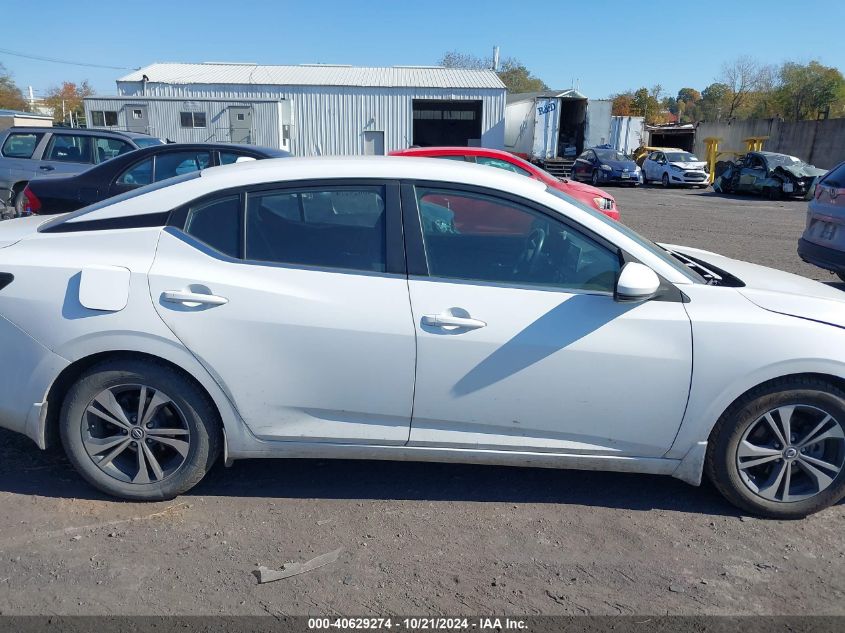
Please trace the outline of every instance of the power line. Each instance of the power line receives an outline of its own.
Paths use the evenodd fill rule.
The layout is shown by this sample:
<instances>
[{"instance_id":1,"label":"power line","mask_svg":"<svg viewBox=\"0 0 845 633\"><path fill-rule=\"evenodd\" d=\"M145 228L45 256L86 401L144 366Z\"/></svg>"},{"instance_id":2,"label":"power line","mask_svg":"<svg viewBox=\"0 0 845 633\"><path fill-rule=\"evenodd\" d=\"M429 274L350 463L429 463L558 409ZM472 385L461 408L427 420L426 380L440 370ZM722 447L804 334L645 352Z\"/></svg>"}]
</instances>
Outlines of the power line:
<instances>
[{"instance_id":1,"label":"power line","mask_svg":"<svg viewBox=\"0 0 845 633\"><path fill-rule=\"evenodd\" d=\"M79 62L68 61L55 58L33 55L0 48L0 53L30 59L47 62L86 67L107 69L116 70L138 70L137 68L113 66L107 65Z\"/></svg>"}]
</instances>

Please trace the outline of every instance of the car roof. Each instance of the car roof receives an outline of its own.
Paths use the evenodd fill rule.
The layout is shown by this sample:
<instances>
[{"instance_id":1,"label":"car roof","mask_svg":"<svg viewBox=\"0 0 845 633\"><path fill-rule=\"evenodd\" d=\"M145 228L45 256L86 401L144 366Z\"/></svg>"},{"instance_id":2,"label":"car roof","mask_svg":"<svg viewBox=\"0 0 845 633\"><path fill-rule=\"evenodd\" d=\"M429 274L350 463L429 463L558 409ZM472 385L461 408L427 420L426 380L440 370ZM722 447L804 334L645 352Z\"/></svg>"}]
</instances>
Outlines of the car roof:
<instances>
[{"instance_id":1,"label":"car roof","mask_svg":"<svg viewBox=\"0 0 845 633\"><path fill-rule=\"evenodd\" d=\"M435 146L431 147L416 147L390 152L390 156L437 156L460 155L483 156L507 159L513 158L514 154L506 151L488 148L476 147L454 146Z\"/></svg>"},{"instance_id":2,"label":"car roof","mask_svg":"<svg viewBox=\"0 0 845 633\"><path fill-rule=\"evenodd\" d=\"M327 179L429 180L437 182L474 185L507 191L531 198L548 186L542 182L513 173L470 163L460 163L409 157L345 157L277 158L212 167L196 172L197 176L162 188L161 182L149 187L158 187L145 194L141 189L135 190L139 195L126 199L116 198L113 204L98 206L90 211L83 209L66 217L67 221L104 219L165 212L205 195L224 190L268 183L284 183L298 181L323 181Z\"/></svg>"},{"instance_id":3,"label":"car roof","mask_svg":"<svg viewBox=\"0 0 845 633\"><path fill-rule=\"evenodd\" d=\"M134 158L142 157L148 154L155 154L172 151L188 151L215 150L222 151L231 150L256 154L277 158L291 157L290 153L283 150L262 146L243 144L221 143L167 143L140 148L122 156L128 156L130 155Z\"/></svg>"},{"instance_id":4,"label":"car roof","mask_svg":"<svg viewBox=\"0 0 845 633\"><path fill-rule=\"evenodd\" d=\"M10 132L39 132L44 133L48 132L57 133L65 133L81 135L109 135L120 136L130 138L157 138L145 133L125 131L121 130L113 130L94 128L75 128L60 126L40 127L42 126L14 126L7 129Z\"/></svg>"}]
</instances>

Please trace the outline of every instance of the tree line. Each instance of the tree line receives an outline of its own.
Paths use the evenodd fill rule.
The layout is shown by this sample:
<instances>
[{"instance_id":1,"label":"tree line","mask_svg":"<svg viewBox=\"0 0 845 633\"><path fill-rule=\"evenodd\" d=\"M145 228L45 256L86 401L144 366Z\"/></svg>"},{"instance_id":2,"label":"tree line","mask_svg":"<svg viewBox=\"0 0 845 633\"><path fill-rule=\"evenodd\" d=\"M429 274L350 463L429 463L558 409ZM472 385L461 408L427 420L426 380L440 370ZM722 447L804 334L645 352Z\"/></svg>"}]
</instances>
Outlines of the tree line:
<instances>
[{"instance_id":1,"label":"tree line","mask_svg":"<svg viewBox=\"0 0 845 633\"><path fill-rule=\"evenodd\" d=\"M55 123L63 123L84 118L84 110L83 99L94 94L94 91L86 79L79 83L71 82L64 82L60 85L51 87L37 105L43 106L51 113ZM0 63L0 109L7 109L27 112L33 109L30 103L3 64Z\"/></svg>"},{"instance_id":2,"label":"tree line","mask_svg":"<svg viewBox=\"0 0 845 633\"><path fill-rule=\"evenodd\" d=\"M622 92L612 96L612 114L623 116L644 116L648 124L658 124L676 120L680 123L753 118L779 118L792 121L845 116L845 79L837 68L826 66L815 60L806 63L786 62L779 66L764 64L751 57L745 56L724 64L717 79L700 91L691 87L684 87L674 96L665 94L661 85Z\"/></svg>"}]
</instances>

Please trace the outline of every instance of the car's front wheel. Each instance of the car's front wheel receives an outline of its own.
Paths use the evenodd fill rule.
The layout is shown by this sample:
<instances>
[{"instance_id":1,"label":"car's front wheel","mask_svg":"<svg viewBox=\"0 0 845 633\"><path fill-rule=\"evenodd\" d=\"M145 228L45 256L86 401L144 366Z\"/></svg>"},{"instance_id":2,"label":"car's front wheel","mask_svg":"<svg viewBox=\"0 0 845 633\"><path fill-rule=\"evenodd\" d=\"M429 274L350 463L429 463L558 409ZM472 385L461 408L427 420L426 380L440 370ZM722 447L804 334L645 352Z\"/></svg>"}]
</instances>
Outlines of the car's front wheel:
<instances>
[{"instance_id":1,"label":"car's front wheel","mask_svg":"<svg viewBox=\"0 0 845 633\"><path fill-rule=\"evenodd\" d=\"M217 414L207 395L192 381L179 371L167 365L145 360L112 360L96 365L84 373L70 389L64 401L60 419L62 443L72 464L89 483L109 495L139 501L169 499L185 492L197 484L212 466L220 450L221 432Z\"/></svg>"},{"instance_id":2,"label":"car's front wheel","mask_svg":"<svg viewBox=\"0 0 845 633\"><path fill-rule=\"evenodd\" d=\"M665 188L668 188L670 184L668 174L664 172L661 179L662 186Z\"/></svg>"},{"instance_id":3,"label":"car's front wheel","mask_svg":"<svg viewBox=\"0 0 845 633\"><path fill-rule=\"evenodd\" d=\"M742 397L725 412L712 432L708 445L706 471L712 482L729 501L747 511L767 517L785 519L800 518L821 510L837 502L845 496L845 392L835 385L817 377L788 377L764 384Z\"/></svg>"},{"instance_id":4,"label":"car's front wheel","mask_svg":"<svg viewBox=\"0 0 845 633\"><path fill-rule=\"evenodd\" d=\"M593 186L595 186L599 184L600 178L598 170L594 169L592 172L591 179Z\"/></svg>"}]
</instances>

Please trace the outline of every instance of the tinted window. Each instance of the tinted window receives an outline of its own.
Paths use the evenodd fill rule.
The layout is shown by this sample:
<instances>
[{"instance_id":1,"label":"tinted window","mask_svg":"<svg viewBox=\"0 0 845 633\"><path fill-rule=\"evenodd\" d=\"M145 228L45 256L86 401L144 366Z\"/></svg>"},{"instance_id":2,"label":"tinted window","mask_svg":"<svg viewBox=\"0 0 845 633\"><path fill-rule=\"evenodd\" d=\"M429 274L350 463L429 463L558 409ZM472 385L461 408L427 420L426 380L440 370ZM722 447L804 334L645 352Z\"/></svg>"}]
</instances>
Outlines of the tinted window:
<instances>
[{"instance_id":1,"label":"tinted window","mask_svg":"<svg viewBox=\"0 0 845 633\"><path fill-rule=\"evenodd\" d=\"M248 195L246 226L246 258L261 261L380 272L385 270L385 201L383 187L326 188L252 193Z\"/></svg>"},{"instance_id":2,"label":"tinted window","mask_svg":"<svg viewBox=\"0 0 845 633\"><path fill-rule=\"evenodd\" d=\"M204 151L194 151L192 152L168 152L160 154L156 158L155 173L155 180L159 181L179 175L201 170L209 166L210 162L210 152Z\"/></svg>"},{"instance_id":3,"label":"tinted window","mask_svg":"<svg viewBox=\"0 0 845 633\"><path fill-rule=\"evenodd\" d=\"M112 138L96 137L95 144L97 155L97 162L101 163L121 154L134 150L135 148L127 142L117 139Z\"/></svg>"},{"instance_id":4,"label":"tinted window","mask_svg":"<svg viewBox=\"0 0 845 633\"><path fill-rule=\"evenodd\" d=\"M21 134L10 134L3 145L2 152L4 156L18 158L31 158L38 143L44 134L36 133L23 133Z\"/></svg>"},{"instance_id":5,"label":"tinted window","mask_svg":"<svg viewBox=\"0 0 845 633\"><path fill-rule=\"evenodd\" d=\"M152 175L152 167L153 159L149 158L131 167L121 175L118 178L116 182L120 184L136 186L146 185L153 182Z\"/></svg>"},{"instance_id":6,"label":"tinted window","mask_svg":"<svg viewBox=\"0 0 845 633\"><path fill-rule=\"evenodd\" d=\"M438 155L440 156L435 156L435 158L442 159L459 161L463 162L467 162L464 156L458 155Z\"/></svg>"},{"instance_id":7,"label":"tinted window","mask_svg":"<svg viewBox=\"0 0 845 633\"><path fill-rule=\"evenodd\" d=\"M246 162L255 160L255 158L250 156L245 155L240 153L221 151L220 154L220 164L224 165L239 162Z\"/></svg>"},{"instance_id":8,"label":"tinted window","mask_svg":"<svg viewBox=\"0 0 845 633\"><path fill-rule=\"evenodd\" d=\"M151 146L156 145L161 145L166 143L162 139L151 137L133 137L133 140L137 146L137 147L142 148Z\"/></svg>"},{"instance_id":9,"label":"tinted window","mask_svg":"<svg viewBox=\"0 0 845 633\"><path fill-rule=\"evenodd\" d=\"M185 228L185 232L210 246L220 252L233 257L238 257L240 214L240 196L229 196L203 203L191 208L188 213Z\"/></svg>"},{"instance_id":10,"label":"tinted window","mask_svg":"<svg viewBox=\"0 0 845 633\"><path fill-rule=\"evenodd\" d=\"M117 111L91 111L91 122L94 127L114 127L118 125Z\"/></svg>"},{"instance_id":11,"label":"tinted window","mask_svg":"<svg viewBox=\"0 0 845 633\"><path fill-rule=\"evenodd\" d=\"M54 134L49 145L44 159L64 162L89 163L93 163L93 138L89 136L74 135L66 134Z\"/></svg>"},{"instance_id":12,"label":"tinted window","mask_svg":"<svg viewBox=\"0 0 845 633\"><path fill-rule=\"evenodd\" d=\"M831 187L841 188L845 188L845 163L843 163L826 175L823 180L824 184Z\"/></svg>"},{"instance_id":13,"label":"tinted window","mask_svg":"<svg viewBox=\"0 0 845 633\"><path fill-rule=\"evenodd\" d=\"M513 284L551 285L565 288L613 292L620 265L618 255L578 231L546 215L513 202L476 193L417 188L417 196L429 269L431 276Z\"/></svg>"},{"instance_id":14,"label":"tinted window","mask_svg":"<svg viewBox=\"0 0 845 633\"><path fill-rule=\"evenodd\" d=\"M478 164L485 165L502 169L523 175L530 176L529 172L507 161L500 159L480 156L476 156L476 161Z\"/></svg>"}]
</instances>

